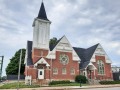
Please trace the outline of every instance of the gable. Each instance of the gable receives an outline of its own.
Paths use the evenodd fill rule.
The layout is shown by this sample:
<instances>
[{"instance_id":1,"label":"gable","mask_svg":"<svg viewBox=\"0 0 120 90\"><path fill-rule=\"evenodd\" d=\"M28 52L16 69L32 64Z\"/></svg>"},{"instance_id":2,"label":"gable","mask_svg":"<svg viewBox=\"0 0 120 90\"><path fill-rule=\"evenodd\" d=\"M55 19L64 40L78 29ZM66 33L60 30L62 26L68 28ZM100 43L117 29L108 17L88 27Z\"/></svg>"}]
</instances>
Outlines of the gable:
<instances>
[{"instance_id":1,"label":"gable","mask_svg":"<svg viewBox=\"0 0 120 90\"><path fill-rule=\"evenodd\" d=\"M46 66L50 66L43 57L42 59L41 57L41 59L37 61L34 65L35 66L37 66L39 64L46 64Z\"/></svg>"},{"instance_id":2,"label":"gable","mask_svg":"<svg viewBox=\"0 0 120 90\"><path fill-rule=\"evenodd\" d=\"M71 52L73 57L73 60L77 61L81 60L80 59L77 54L74 50L66 37L67 36L63 36L59 41L58 39L58 42L52 51L50 51L48 56L46 57L49 58L55 59L56 57L56 51L65 52Z\"/></svg>"},{"instance_id":3,"label":"gable","mask_svg":"<svg viewBox=\"0 0 120 90\"><path fill-rule=\"evenodd\" d=\"M54 49L56 49L56 51L61 51L68 52L72 52L72 48L67 38L65 37L67 36L63 36L63 37L59 42Z\"/></svg>"},{"instance_id":4,"label":"gable","mask_svg":"<svg viewBox=\"0 0 120 90\"><path fill-rule=\"evenodd\" d=\"M112 63L105 51L100 44L99 44L96 49L90 61L93 62L97 61L95 60L95 56L105 56L106 63Z\"/></svg>"}]
</instances>

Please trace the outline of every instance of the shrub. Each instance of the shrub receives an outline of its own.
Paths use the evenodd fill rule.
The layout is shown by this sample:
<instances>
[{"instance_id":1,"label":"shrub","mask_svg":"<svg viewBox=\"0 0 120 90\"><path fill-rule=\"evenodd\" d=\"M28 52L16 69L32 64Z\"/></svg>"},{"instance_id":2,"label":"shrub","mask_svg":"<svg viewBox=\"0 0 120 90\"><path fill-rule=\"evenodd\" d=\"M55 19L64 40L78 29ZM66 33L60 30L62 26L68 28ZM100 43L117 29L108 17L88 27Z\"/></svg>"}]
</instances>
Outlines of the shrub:
<instances>
[{"instance_id":1,"label":"shrub","mask_svg":"<svg viewBox=\"0 0 120 90\"><path fill-rule=\"evenodd\" d=\"M72 83L68 80L64 80L62 81L53 81L49 83L49 85L53 85L62 84L67 84Z\"/></svg>"},{"instance_id":2,"label":"shrub","mask_svg":"<svg viewBox=\"0 0 120 90\"><path fill-rule=\"evenodd\" d=\"M120 81L100 81L99 83L103 85L114 84L120 84Z\"/></svg>"},{"instance_id":3,"label":"shrub","mask_svg":"<svg viewBox=\"0 0 120 90\"><path fill-rule=\"evenodd\" d=\"M79 83L81 82L82 83L86 83L87 81L86 77L82 75L78 75L75 77L75 81Z\"/></svg>"}]
</instances>

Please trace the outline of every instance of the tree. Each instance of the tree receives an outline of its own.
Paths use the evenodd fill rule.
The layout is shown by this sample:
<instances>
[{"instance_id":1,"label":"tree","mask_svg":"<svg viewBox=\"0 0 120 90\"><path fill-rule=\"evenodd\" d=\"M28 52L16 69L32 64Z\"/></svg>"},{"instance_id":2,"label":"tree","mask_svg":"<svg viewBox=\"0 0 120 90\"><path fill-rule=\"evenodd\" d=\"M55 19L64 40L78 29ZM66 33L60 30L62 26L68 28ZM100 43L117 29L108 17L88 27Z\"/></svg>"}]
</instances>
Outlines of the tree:
<instances>
[{"instance_id":1,"label":"tree","mask_svg":"<svg viewBox=\"0 0 120 90\"><path fill-rule=\"evenodd\" d=\"M87 78L85 76L81 75L77 75L75 78L75 81L79 83L81 82L82 83L86 83L87 82Z\"/></svg>"},{"instance_id":2,"label":"tree","mask_svg":"<svg viewBox=\"0 0 120 90\"><path fill-rule=\"evenodd\" d=\"M9 75L17 75L18 73L19 66L20 56L21 50L20 48L10 60L10 62L7 67L6 70L6 74ZM24 74L25 65L24 64L25 52L27 51L24 49L22 49L22 54L21 65L21 69L20 74Z\"/></svg>"},{"instance_id":3,"label":"tree","mask_svg":"<svg viewBox=\"0 0 120 90\"><path fill-rule=\"evenodd\" d=\"M56 45L57 41L57 38L56 37L52 37L54 38L50 39L49 44L52 46Z\"/></svg>"}]
</instances>

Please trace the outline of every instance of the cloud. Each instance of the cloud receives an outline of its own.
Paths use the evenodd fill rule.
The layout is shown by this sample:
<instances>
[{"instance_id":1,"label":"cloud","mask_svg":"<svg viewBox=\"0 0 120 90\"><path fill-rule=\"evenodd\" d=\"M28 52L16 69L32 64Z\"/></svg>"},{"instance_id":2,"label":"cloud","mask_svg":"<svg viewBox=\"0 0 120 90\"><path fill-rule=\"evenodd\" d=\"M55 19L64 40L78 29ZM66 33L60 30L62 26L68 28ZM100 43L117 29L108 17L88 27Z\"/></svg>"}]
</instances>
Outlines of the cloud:
<instances>
[{"instance_id":1,"label":"cloud","mask_svg":"<svg viewBox=\"0 0 120 90\"><path fill-rule=\"evenodd\" d=\"M87 48L98 43L101 43L103 47L113 61L114 65L120 58L119 59L120 53L120 37L120 9L119 11L120 5L120 0L68 0L45 0L44 2L48 17L52 22L51 27L51 37L56 37L60 38L61 36L66 35L68 39L74 47L75 46L80 47ZM27 0L12 0L12 2L9 1L11 0L0 0L0 34L1 32L0 39L0 45L1 43L0 49L1 49L0 53L1 55L5 54L5 60L4 69L8 63L10 58L14 55L15 51L16 51L21 48L26 47L26 41L28 40L32 40L32 29L33 31L32 25L34 18L36 18L38 14L38 12L40 8L41 1L37 0L31 0L33 1ZM4 71L4 75L5 75L5 71Z\"/></svg>"}]
</instances>

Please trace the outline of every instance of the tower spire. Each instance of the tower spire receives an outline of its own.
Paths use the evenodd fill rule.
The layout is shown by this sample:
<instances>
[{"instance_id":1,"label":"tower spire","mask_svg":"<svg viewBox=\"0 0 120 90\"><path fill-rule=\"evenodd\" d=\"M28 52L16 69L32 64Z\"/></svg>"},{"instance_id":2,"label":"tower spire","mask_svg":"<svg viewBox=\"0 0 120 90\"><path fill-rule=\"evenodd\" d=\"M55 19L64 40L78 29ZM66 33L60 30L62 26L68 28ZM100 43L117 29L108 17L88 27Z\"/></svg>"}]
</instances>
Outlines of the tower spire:
<instances>
[{"instance_id":1,"label":"tower spire","mask_svg":"<svg viewBox=\"0 0 120 90\"><path fill-rule=\"evenodd\" d=\"M39 11L38 16L37 18L45 20L48 20L49 21L47 17L44 5L43 0L42 1L41 6Z\"/></svg>"}]
</instances>

